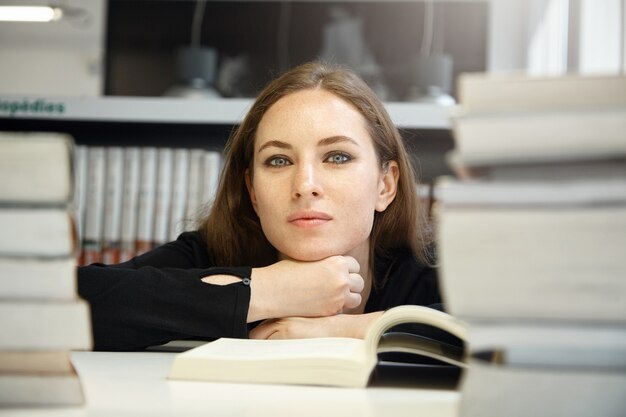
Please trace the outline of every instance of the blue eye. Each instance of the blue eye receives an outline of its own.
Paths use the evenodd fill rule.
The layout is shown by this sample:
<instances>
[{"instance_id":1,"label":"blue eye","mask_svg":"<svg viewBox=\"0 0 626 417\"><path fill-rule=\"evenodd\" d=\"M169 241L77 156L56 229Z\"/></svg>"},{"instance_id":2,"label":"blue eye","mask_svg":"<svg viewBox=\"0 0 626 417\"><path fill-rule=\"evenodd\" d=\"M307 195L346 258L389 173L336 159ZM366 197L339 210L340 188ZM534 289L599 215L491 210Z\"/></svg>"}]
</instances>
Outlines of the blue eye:
<instances>
[{"instance_id":1,"label":"blue eye","mask_svg":"<svg viewBox=\"0 0 626 417\"><path fill-rule=\"evenodd\" d=\"M326 158L326 162L329 162L335 164L343 164L350 161L352 158L348 155L344 153L333 153Z\"/></svg>"},{"instance_id":2,"label":"blue eye","mask_svg":"<svg viewBox=\"0 0 626 417\"><path fill-rule=\"evenodd\" d=\"M286 166L291 164L289 160L287 158L279 156L269 158L266 162L266 164L273 167L281 167Z\"/></svg>"}]
</instances>

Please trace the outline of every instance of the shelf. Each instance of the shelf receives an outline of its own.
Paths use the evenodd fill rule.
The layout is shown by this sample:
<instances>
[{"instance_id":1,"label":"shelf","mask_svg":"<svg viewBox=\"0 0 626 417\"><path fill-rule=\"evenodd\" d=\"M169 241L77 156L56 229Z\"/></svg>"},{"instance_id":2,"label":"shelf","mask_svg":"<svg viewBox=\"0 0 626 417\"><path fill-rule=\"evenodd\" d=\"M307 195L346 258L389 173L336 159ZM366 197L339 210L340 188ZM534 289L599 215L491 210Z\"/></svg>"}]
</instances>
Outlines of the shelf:
<instances>
[{"instance_id":1,"label":"shelf","mask_svg":"<svg viewBox=\"0 0 626 417\"><path fill-rule=\"evenodd\" d=\"M228 98L209 100L193 100L173 98L102 97L89 98L38 97L4 96L0 98L0 118L94 121L99 122L108 121L117 122L152 123L213 124L239 124L252 103L252 99ZM390 102L385 104L394 122L401 129L449 129L449 116L451 108L430 104L395 102Z\"/></svg>"}]
</instances>

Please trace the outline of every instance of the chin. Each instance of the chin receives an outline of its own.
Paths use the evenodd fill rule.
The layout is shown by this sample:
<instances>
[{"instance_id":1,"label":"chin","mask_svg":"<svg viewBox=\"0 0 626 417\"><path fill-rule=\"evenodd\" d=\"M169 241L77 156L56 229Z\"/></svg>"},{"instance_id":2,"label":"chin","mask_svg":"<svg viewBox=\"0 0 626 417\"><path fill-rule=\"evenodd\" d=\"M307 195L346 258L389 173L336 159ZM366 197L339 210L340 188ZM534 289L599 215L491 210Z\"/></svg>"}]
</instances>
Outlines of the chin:
<instances>
[{"instance_id":1,"label":"chin","mask_svg":"<svg viewBox=\"0 0 626 417\"><path fill-rule=\"evenodd\" d=\"M346 254L337 248L322 248L316 247L314 248L298 248L293 250L279 251L292 260L310 262L317 261L333 256Z\"/></svg>"}]
</instances>

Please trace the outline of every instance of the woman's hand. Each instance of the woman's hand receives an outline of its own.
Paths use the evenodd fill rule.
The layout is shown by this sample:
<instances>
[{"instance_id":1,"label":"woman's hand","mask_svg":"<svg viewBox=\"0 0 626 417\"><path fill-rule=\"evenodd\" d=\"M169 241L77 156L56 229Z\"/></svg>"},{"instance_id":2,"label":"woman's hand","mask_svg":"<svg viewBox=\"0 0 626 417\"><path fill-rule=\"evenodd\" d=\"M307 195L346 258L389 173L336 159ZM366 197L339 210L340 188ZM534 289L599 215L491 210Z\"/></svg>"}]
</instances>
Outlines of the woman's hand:
<instances>
[{"instance_id":1,"label":"woman's hand","mask_svg":"<svg viewBox=\"0 0 626 417\"><path fill-rule=\"evenodd\" d=\"M322 317L334 315L340 313L344 308L349 309L359 306L362 300L361 293L364 288L364 280L359 274L360 266L354 258L347 256L333 256L322 260L313 262L303 262L288 260L281 261L263 268L256 268L252 269L251 290L251 297L248 315L248 323L264 319L296 316L303 317Z\"/></svg>"},{"instance_id":2,"label":"woman's hand","mask_svg":"<svg viewBox=\"0 0 626 417\"><path fill-rule=\"evenodd\" d=\"M377 312L365 314L355 315L341 314L333 316L308 318L306 317L290 317L278 319L271 319L263 322L249 333L249 338L254 339L289 339L323 337L341 337L364 338L372 321L380 316L383 312Z\"/></svg>"}]
</instances>

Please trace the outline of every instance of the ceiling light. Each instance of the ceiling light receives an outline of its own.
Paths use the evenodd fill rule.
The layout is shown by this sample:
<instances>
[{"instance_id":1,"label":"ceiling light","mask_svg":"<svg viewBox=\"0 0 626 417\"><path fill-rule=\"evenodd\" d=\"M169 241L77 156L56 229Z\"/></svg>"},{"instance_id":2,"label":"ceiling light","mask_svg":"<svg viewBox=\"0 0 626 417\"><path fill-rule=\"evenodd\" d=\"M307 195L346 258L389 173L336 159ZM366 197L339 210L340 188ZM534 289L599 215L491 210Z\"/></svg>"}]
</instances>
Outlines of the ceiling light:
<instances>
[{"instance_id":1,"label":"ceiling light","mask_svg":"<svg viewBox=\"0 0 626 417\"><path fill-rule=\"evenodd\" d=\"M0 6L0 21L21 22L47 22L59 20L63 16L62 9L45 6Z\"/></svg>"}]
</instances>

